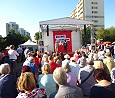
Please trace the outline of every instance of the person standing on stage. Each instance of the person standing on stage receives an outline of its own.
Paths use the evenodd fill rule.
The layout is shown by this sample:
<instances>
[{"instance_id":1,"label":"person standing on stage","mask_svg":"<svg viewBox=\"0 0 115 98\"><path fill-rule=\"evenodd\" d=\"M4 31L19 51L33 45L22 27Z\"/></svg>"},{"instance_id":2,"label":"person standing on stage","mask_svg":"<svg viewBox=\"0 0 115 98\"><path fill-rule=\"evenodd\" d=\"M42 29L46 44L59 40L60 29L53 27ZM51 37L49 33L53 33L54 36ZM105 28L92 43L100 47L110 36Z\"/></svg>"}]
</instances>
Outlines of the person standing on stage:
<instances>
[{"instance_id":1,"label":"person standing on stage","mask_svg":"<svg viewBox=\"0 0 115 98\"><path fill-rule=\"evenodd\" d=\"M58 52L58 48L59 44L57 40L55 43L55 49L56 55Z\"/></svg>"},{"instance_id":2,"label":"person standing on stage","mask_svg":"<svg viewBox=\"0 0 115 98\"><path fill-rule=\"evenodd\" d=\"M63 44L64 48L64 51L67 52L68 45L66 39L65 39Z\"/></svg>"}]
</instances>

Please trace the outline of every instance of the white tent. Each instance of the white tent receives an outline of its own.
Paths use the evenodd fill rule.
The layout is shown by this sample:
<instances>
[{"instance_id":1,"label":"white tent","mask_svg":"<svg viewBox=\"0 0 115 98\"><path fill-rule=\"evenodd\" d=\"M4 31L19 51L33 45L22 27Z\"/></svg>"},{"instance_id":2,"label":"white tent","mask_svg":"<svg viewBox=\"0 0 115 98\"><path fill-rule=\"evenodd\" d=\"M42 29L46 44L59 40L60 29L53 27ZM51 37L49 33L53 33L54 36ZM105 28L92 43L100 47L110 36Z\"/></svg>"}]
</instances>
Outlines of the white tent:
<instances>
[{"instance_id":1,"label":"white tent","mask_svg":"<svg viewBox=\"0 0 115 98\"><path fill-rule=\"evenodd\" d=\"M28 41L22 44L20 44L21 46L26 47L31 47L33 50L34 52L36 50L37 46L38 45L29 39Z\"/></svg>"},{"instance_id":2,"label":"white tent","mask_svg":"<svg viewBox=\"0 0 115 98\"><path fill-rule=\"evenodd\" d=\"M29 39L28 41L20 45L23 46L36 46L38 45Z\"/></svg>"}]
</instances>

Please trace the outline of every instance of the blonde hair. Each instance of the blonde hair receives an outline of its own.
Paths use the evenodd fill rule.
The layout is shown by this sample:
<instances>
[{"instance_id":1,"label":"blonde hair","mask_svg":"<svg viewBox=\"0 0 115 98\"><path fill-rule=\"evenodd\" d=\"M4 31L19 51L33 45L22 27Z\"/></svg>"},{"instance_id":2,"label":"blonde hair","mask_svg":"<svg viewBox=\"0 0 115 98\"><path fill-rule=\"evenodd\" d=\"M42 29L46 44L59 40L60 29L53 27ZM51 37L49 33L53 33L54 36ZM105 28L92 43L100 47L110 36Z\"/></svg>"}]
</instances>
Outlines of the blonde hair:
<instances>
[{"instance_id":1,"label":"blonde hair","mask_svg":"<svg viewBox=\"0 0 115 98\"><path fill-rule=\"evenodd\" d=\"M64 62L62 65L62 67L65 71L67 73L71 72L71 68L69 64L70 63Z\"/></svg>"},{"instance_id":2,"label":"blonde hair","mask_svg":"<svg viewBox=\"0 0 115 98\"><path fill-rule=\"evenodd\" d=\"M19 79L18 83L18 87L20 91L29 91L33 90L36 86L35 81L33 74L34 73L28 72L24 72L26 73L22 73Z\"/></svg>"},{"instance_id":3,"label":"blonde hair","mask_svg":"<svg viewBox=\"0 0 115 98\"><path fill-rule=\"evenodd\" d=\"M66 73L62 67L59 67L55 69L53 73L53 78L55 82L59 85L65 85L67 82L67 77Z\"/></svg>"},{"instance_id":4,"label":"blonde hair","mask_svg":"<svg viewBox=\"0 0 115 98\"><path fill-rule=\"evenodd\" d=\"M42 69L42 74L47 74L51 73L51 69L49 64L45 64Z\"/></svg>"},{"instance_id":5,"label":"blonde hair","mask_svg":"<svg viewBox=\"0 0 115 98\"><path fill-rule=\"evenodd\" d=\"M9 74L11 70L10 71L10 67L8 63L3 63L5 64L1 64L0 67L0 73L3 74Z\"/></svg>"}]
</instances>

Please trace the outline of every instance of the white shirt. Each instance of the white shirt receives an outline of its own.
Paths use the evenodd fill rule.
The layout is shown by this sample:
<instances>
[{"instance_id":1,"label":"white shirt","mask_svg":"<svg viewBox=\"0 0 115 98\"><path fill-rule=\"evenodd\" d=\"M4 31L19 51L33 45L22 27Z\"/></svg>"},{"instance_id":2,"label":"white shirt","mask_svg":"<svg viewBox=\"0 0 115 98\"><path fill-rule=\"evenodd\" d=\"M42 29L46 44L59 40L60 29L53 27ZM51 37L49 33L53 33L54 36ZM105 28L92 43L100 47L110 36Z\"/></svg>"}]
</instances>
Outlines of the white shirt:
<instances>
[{"instance_id":1,"label":"white shirt","mask_svg":"<svg viewBox=\"0 0 115 98\"><path fill-rule=\"evenodd\" d=\"M14 50L10 49L8 52L9 56L9 60L10 59L16 60L18 58L16 57L20 55Z\"/></svg>"}]
</instances>

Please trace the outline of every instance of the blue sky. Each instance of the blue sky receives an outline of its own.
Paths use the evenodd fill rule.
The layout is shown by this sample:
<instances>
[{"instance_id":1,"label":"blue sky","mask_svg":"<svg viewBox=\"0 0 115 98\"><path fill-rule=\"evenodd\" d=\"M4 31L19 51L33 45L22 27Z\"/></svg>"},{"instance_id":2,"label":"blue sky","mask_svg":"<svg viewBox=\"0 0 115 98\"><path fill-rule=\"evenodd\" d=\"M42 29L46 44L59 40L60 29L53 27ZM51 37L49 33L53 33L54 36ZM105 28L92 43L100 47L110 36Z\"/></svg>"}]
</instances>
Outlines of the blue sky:
<instances>
[{"instance_id":1,"label":"blue sky","mask_svg":"<svg viewBox=\"0 0 115 98\"><path fill-rule=\"evenodd\" d=\"M5 36L6 29L6 25L5 23L11 22L15 22L20 25L18 26L21 28L23 28L29 32L30 32L31 36L33 37L35 33L35 32L39 31L39 21L41 21L53 19L65 17L69 17L71 12L76 6L78 2L78 0L0 0L0 35ZM115 8L115 0L104 0L105 2L105 12L104 10L105 18L105 25L106 29L108 27L114 26L115 27Z\"/></svg>"}]
</instances>

